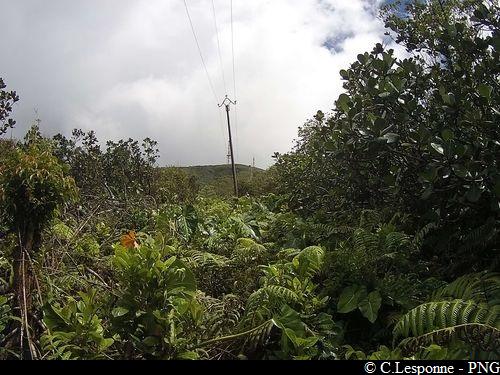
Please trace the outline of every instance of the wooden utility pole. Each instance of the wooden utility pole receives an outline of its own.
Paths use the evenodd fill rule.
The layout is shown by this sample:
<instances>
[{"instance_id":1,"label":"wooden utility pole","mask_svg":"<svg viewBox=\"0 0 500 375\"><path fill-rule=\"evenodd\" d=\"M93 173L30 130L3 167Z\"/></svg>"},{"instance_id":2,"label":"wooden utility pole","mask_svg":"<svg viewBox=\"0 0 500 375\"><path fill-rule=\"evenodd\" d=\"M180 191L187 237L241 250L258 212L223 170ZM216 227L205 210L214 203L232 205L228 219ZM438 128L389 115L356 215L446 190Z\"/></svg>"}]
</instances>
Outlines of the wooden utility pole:
<instances>
[{"instance_id":1,"label":"wooden utility pole","mask_svg":"<svg viewBox=\"0 0 500 375\"><path fill-rule=\"evenodd\" d=\"M229 146L231 159L232 171L233 180L234 192L235 197L238 197L238 189L236 173L236 169L234 160L234 156L232 139L230 123L230 118L229 114L230 108L230 104L236 105L236 101L233 102L231 99L230 100L226 94L224 101L220 104L217 105L220 107L225 106L226 110L228 128L229 140Z\"/></svg>"},{"instance_id":2,"label":"wooden utility pole","mask_svg":"<svg viewBox=\"0 0 500 375\"><path fill-rule=\"evenodd\" d=\"M255 158L254 156L252 160L251 175L251 179L252 181L254 176L255 162Z\"/></svg>"}]
</instances>

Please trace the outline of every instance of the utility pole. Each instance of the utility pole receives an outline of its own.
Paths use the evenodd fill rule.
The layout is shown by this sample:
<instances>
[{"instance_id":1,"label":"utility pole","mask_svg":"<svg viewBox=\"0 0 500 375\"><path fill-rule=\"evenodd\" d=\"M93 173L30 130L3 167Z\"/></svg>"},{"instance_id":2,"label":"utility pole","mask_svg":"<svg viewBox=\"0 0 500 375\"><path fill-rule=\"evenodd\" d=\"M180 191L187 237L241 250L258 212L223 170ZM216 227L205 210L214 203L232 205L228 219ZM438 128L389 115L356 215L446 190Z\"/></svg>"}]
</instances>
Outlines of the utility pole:
<instances>
[{"instance_id":1,"label":"utility pole","mask_svg":"<svg viewBox=\"0 0 500 375\"><path fill-rule=\"evenodd\" d=\"M229 164L231 163L231 154L230 145L230 141L228 141L228 145L226 157L227 159L226 158L226 163Z\"/></svg>"},{"instance_id":2,"label":"utility pole","mask_svg":"<svg viewBox=\"0 0 500 375\"><path fill-rule=\"evenodd\" d=\"M236 105L236 101L233 102L231 99L230 100L226 94L225 98L221 104L218 104L219 107L225 106L226 110L228 128L229 140L229 145L231 160L234 191L234 195L238 198L238 189L236 173L236 169L234 160L234 156L232 140L229 111L230 111L230 104Z\"/></svg>"}]
</instances>

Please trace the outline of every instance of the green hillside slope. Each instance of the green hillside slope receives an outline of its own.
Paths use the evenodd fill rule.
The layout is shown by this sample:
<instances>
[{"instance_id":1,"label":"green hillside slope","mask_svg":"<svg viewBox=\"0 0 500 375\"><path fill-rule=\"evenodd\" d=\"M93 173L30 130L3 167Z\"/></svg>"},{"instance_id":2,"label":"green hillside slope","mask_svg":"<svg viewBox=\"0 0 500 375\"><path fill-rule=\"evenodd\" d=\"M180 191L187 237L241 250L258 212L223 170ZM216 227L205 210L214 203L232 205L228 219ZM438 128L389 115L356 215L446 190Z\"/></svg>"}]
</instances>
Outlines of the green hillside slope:
<instances>
[{"instance_id":1,"label":"green hillside slope","mask_svg":"<svg viewBox=\"0 0 500 375\"><path fill-rule=\"evenodd\" d=\"M201 184L207 184L213 182L213 181L222 177L231 177L232 173L230 164L225 164L223 165L192 166L186 167L182 167L180 168L190 175L195 176ZM245 177L250 176L252 167L247 165L237 164L236 166L238 177ZM265 171L261 169L256 167L254 169L254 173L259 173Z\"/></svg>"}]
</instances>

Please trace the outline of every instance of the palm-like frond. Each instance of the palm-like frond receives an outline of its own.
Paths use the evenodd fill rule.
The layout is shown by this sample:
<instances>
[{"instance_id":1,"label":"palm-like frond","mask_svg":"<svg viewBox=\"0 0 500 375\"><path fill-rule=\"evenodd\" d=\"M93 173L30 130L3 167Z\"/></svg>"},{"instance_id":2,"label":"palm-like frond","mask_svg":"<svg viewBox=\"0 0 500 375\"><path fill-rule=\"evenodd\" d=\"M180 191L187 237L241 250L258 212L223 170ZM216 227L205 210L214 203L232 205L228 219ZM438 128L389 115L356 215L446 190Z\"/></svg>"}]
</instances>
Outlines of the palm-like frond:
<instances>
[{"instance_id":1,"label":"palm-like frond","mask_svg":"<svg viewBox=\"0 0 500 375\"><path fill-rule=\"evenodd\" d=\"M448 297L456 299L469 300L473 300L479 303L485 303L492 307L500 304L500 273L494 273L485 271L483 272L475 273L462 276L446 286L438 290L433 294L432 299L437 300Z\"/></svg>"},{"instance_id":2,"label":"palm-like frond","mask_svg":"<svg viewBox=\"0 0 500 375\"><path fill-rule=\"evenodd\" d=\"M292 263L296 266L299 276L304 277L311 277L319 272L323 264L324 256L324 250L317 246L311 246L304 249L297 254L294 258Z\"/></svg>"},{"instance_id":3,"label":"palm-like frond","mask_svg":"<svg viewBox=\"0 0 500 375\"><path fill-rule=\"evenodd\" d=\"M270 286L265 286L259 289L250 295L248 299L244 318L242 321L243 326L248 324L253 325L264 320L273 315L274 312L278 311L286 304L293 304L299 301L299 296L293 291L285 287L276 285L268 285Z\"/></svg>"},{"instance_id":4,"label":"palm-like frond","mask_svg":"<svg viewBox=\"0 0 500 375\"><path fill-rule=\"evenodd\" d=\"M183 259L187 265L193 268L204 267L222 267L230 265L230 259L221 255L196 250L192 250L187 252L185 257Z\"/></svg>"},{"instance_id":5,"label":"palm-like frond","mask_svg":"<svg viewBox=\"0 0 500 375\"><path fill-rule=\"evenodd\" d=\"M438 225L434 222L430 222L420 229L415 235L413 239L412 244L414 249L421 249L422 246L425 239L430 232L438 227Z\"/></svg>"},{"instance_id":6,"label":"palm-like frond","mask_svg":"<svg viewBox=\"0 0 500 375\"><path fill-rule=\"evenodd\" d=\"M472 300L458 300L425 303L413 309L403 316L393 330L394 341L404 337L406 339L399 344L407 350L416 350L422 345L427 345L433 342L442 344L456 338L461 339L478 346L485 351L500 347L500 311L499 306L490 307L485 304L479 304Z\"/></svg>"},{"instance_id":7,"label":"palm-like frond","mask_svg":"<svg viewBox=\"0 0 500 375\"><path fill-rule=\"evenodd\" d=\"M489 217L484 224L470 231L465 235L461 239L462 245L459 250L462 253L472 250L476 250L484 248L490 244L494 238L496 238L499 232L497 220L493 217Z\"/></svg>"}]
</instances>

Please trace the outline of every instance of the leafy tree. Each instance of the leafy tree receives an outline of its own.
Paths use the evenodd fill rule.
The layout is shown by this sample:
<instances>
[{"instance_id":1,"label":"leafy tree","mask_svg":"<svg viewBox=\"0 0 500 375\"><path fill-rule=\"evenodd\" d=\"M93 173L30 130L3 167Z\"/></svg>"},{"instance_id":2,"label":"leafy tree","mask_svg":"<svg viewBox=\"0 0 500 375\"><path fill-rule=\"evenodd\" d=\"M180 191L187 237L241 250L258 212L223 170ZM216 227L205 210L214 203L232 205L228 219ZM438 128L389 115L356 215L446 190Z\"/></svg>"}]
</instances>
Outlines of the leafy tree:
<instances>
[{"instance_id":1,"label":"leafy tree","mask_svg":"<svg viewBox=\"0 0 500 375\"><path fill-rule=\"evenodd\" d=\"M13 128L16 122L13 119L9 118L10 113L12 109L13 104L17 102L19 98L15 91L5 91L6 86L2 78L0 78L0 136L7 132L8 128Z\"/></svg>"},{"instance_id":2,"label":"leafy tree","mask_svg":"<svg viewBox=\"0 0 500 375\"><path fill-rule=\"evenodd\" d=\"M161 168L157 173L158 177L155 182L153 188L157 197L161 203L179 203L177 204L193 203L197 196L199 189L199 184L196 177L188 174L180 168L172 167L165 168Z\"/></svg>"},{"instance_id":3,"label":"leafy tree","mask_svg":"<svg viewBox=\"0 0 500 375\"><path fill-rule=\"evenodd\" d=\"M158 156L157 142L146 137L141 144L137 141L130 138L126 140L108 141L104 152L94 131L86 133L79 129L74 129L71 138L66 138L63 134L58 134L53 137L55 153L62 161L69 164L71 173L84 196L104 196L113 200L126 201L133 196L144 195L150 196L154 194L155 181L157 174L155 168L155 163Z\"/></svg>"},{"instance_id":4,"label":"leafy tree","mask_svg":"<svg viewBox=\"0 0 500 375\"><path fill-rule=\"evenodd\" d=\"M414 1L408 4L403 15L399 14L397 5L387 6L382 14L396 41L405 47L410 57L397 59L393 50L386 50L380 43L369 53L360 54L349 69L340 71L345 89L336 102L336 110L328 116L320 112L300 130L298 142L293 152L276 156L279 185L288 196L291 207L309 214L319 210L329 213L345 209L390 207L414 215L416 227L433 222L439 227L435 241L426 248L428 254L439 256L450 272L461 272L472 264L481 264L494 258L499 229L500 176L497 163L500 159L499 130L497 125L500 115L498 52L500 36L500 10L496 2L460 1L434 1L427 2Z\"/></svg>"},{"instance_id":5,"label":"leafy tree","mask_svg":"<svg viewBox=\"0 0 500 375\"><path fill-rule=\"evenodd\" d=\"M20 344L25 346L26 354L33 356L35 352L32 344L29 339L31 333L32 295L34 284L33 258L40 247L42 230L56 214L58 208L68 201L76 197L76 191L74 180L67 176L67 169L51 152L50 144L39 137L38 127L34 126L27 134L25 143L17 146L5 159L0 166L0 205L5 213L9 229L18 236L19 242L12 253L13 267L13 286L16 308L16 313L20 320L22 326L21 331L25 333L28 341Z\"/></svg>"}]
</instances>

